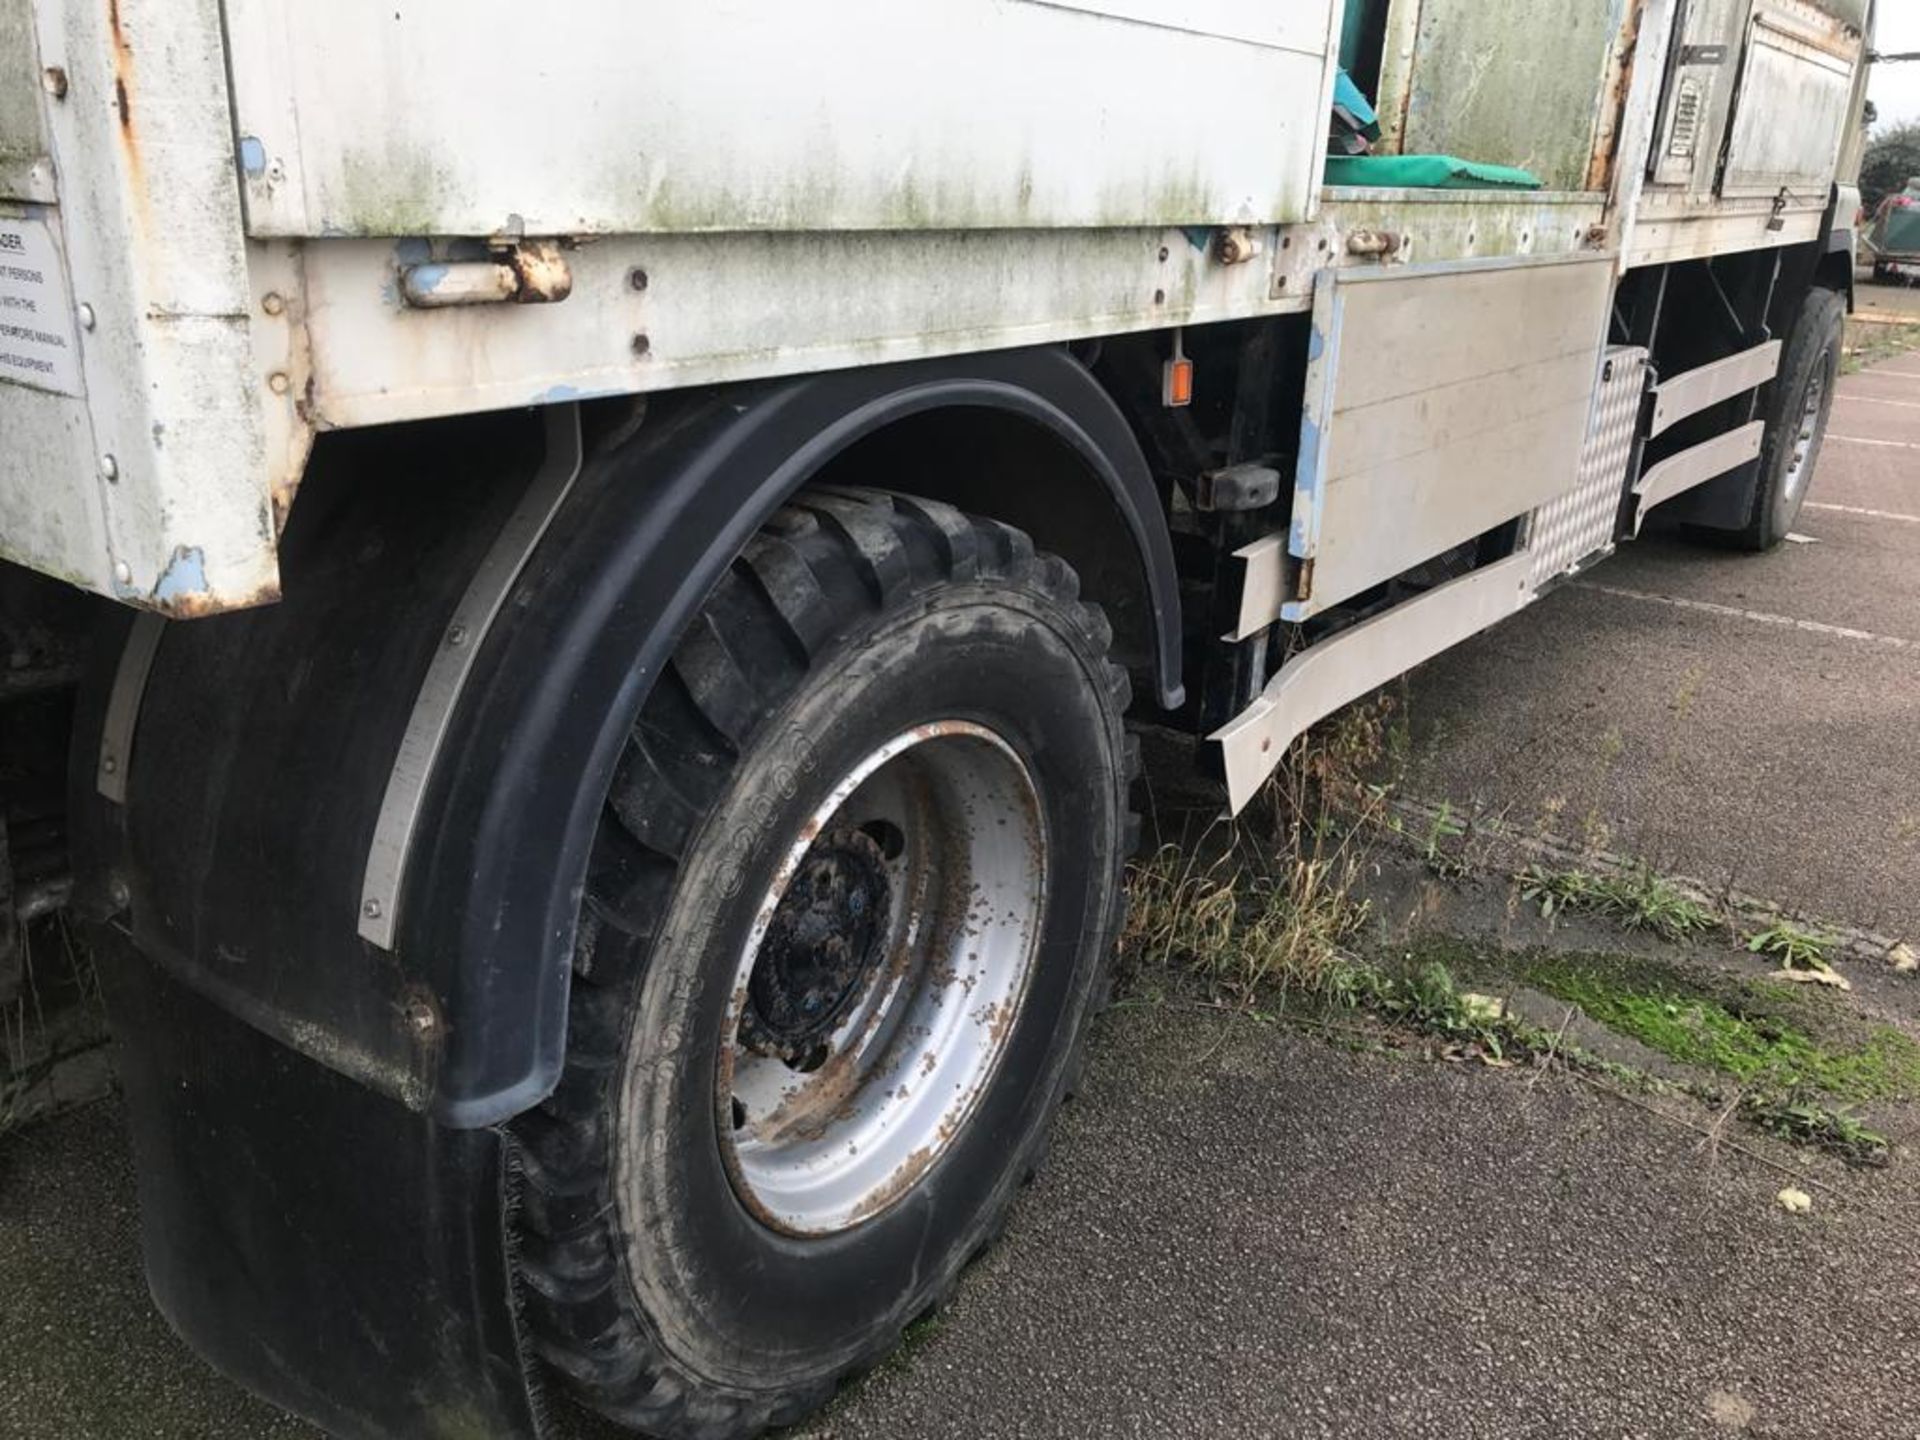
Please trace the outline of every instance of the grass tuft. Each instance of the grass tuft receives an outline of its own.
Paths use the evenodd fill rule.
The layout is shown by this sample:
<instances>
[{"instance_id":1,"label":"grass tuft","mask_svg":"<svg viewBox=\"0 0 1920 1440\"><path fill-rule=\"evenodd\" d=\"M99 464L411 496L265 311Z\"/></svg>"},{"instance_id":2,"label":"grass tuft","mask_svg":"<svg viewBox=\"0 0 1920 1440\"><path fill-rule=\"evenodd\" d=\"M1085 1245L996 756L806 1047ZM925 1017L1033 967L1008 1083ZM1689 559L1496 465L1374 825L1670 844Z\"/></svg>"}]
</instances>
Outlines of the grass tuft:
<instances>
[{"instance_id":1,"label":"grass tuft","mask_svg":"<svg viewBox=\"0 0 1920 1440\"><path fill-rule=\"evenodd\" d=\"M1368 906L1355 895L1389 792L1362 778L1385 746L1391 701L1383 697L1352 708L1296 745L1242 826L1210 826L1191 847L1166 845L1130 870L1128 917L1120 942L1121 956L1135 969L1178 967L1198 973L1229 1002L1247 1008L1293 993L1323 995L1337 989L1348 962L1343 949L1367 919Z\"/></svg>"},{"instance_id":2,"label":"grass tuft","mask_svg":"<svg viewBox=\"0 0 1920 1440\"><path fill-rule=\"evenodd\" d=\"M1545 919L1571 909L1611 917L1626 928L1650 932L1670 941L1681 941L1716 928L1721 922L1715 912L1670 881L1643 867L1624 874L1600 875L1574 869L1557 870L1531 864L1517 876L1523 899L1536 905Z\"/></svg>"}]
</instances>

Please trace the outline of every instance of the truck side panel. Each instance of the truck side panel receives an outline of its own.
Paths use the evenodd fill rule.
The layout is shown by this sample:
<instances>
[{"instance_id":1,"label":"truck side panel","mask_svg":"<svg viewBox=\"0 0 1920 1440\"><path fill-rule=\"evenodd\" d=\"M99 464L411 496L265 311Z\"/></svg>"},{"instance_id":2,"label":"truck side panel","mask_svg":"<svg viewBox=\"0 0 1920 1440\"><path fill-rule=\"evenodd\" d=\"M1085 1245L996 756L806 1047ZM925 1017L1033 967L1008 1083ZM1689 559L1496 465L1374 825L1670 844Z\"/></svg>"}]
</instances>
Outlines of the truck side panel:
<instances>
[{"instance_id":1,"label":"truck side panel","mask_svg":"<svg viewBox=\"0 0 1920 1440\"><path fill-rule=\"evenodd\" d=\"M0 430L11 451L0 469L0 515L43 516L41 523L0 530L0 554L126 600L183 617L277 597L275 534L249 328L250 295L232 153L225 59L216 0L121 0L113 5L71 2L36 7L38 60L48 80L37 88L60 180L58 206L0 199L0 213L22 230L43 225L59 236L66 276L43 272L38 294L45 333L76 336L80 382L63 393L18 382L0 384Z\"/></svg>"},{"instance_id":2,"label":"truck side panel","mask_svg":"<svg viewBox=\"0 0 1920 1440\"><path fill-rule=\"evenodd\" d=\"M599 234L757 230L908 230L1290 221L1310 214L1322 164L1335 18L1331 0L1271 5L1224 0L1197 7L1156 0L1060 5L1029 0L813 0L772 6L735 0L696 6L580 0L546 34L525 6L494 0L462 5L457 24L430 5L233 0L227 5L250 230L253 235ZM1223 106L1181 92L1179 78L1205 74Z\"/></svg>"}]
</instances>

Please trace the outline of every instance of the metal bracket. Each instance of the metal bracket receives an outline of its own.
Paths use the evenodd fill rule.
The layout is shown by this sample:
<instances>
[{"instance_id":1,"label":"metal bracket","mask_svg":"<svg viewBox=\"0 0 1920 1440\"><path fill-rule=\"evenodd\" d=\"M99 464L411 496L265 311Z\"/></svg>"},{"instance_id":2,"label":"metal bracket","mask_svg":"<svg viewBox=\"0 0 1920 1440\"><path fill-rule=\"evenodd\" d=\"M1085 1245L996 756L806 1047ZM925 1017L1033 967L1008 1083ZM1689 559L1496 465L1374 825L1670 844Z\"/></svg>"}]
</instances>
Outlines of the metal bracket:
<instances>
[{"instance_id":1,"label":"metal bracket","mask_svg":"<svg viewBox=\"0 0 1920 1440\"><path fill-rule=\"evenodd\" d=\"M132 746L144 693L160 640L167 623L166 617L152 612L137 613L125 640L103 718L101 741L96 768L96 788L101 795L113 803L125 805Z\"/></svg>"},{"instance_id":2,"label":"metal bracket","mask_svg":"<svg viewBox=\"0 0 1920 1440\"><path fill-rule=\"evenodd\" d=\"M480 564L449 621L421 685L386 788L363 875L358 928L360 937L384 949L392 949L409 857L424 795L459 699L479 651L515 583L581 471L583 452L578 405L553 405L546 410L546 458L527 491Z\"/></svg>"},{"instance_id":3,"label":"metal bracket","mask_svg":"<svg viewBox=\"0 0 1920 1440\"><path fill-rule=\"evenodd\" d=\"M1531 557L1523 551L1457 578L1312 645L1285 662L1252 705L1207 738L1220 746L1231 808L1236 814L1251 800L1282 759L1293 740L1318 721L1412 667L1523 608L1530 600L1528 585Z\"/></svg>"},{"instance_id":4,"label":"metal bracket","mask_svg":"<svg viewBox=\"0 0 1920 1440\"><path fill-rule=\"evenodd\" d=\"M1774 339L1721 359L1662 379L1653 389L1655 400L1654 415L1646 438L1656 438L1680 420L1774 380L1778 370L1783 343Z\"/></svg>"},{"instance_id":5,"label":"metal bracket","mask_svg":"<svg viewBox=\"0 0 1920 1440\"><path fill-rule=\"evenodd\" d=\"M1632 532L1637 537L1648 511L1657 505L1759 457L1767 428L1765 421L1755 421L1670 456L1644 472L1635 487L1636 502Z\"/></svg>"}]
</instances>

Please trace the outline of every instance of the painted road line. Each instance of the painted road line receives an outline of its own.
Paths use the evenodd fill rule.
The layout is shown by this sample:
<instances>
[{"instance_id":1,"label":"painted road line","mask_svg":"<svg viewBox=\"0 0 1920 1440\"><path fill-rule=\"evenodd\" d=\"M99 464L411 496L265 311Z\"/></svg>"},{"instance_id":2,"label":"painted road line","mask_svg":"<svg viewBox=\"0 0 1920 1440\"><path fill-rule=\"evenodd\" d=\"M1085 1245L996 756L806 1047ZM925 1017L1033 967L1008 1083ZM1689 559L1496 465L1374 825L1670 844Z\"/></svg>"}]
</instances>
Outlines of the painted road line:
<instances>
[{"instance_id":1,"label":"painted road line","mask_svg":"<svg viewBox=\"0 0 1920 1440\"><path fill-rule=\"evenodd\" d=\"M1891 400L1877 397L1864 396L1841 391L1836 394L1836 401L1847 401L1857 403L1869 403L1900 408L1909 408L1920 409L1920 402Z\"/></svg>"},{"instance_id":2,"label":"painted road line","mask_svg":"<svg viewBox=\"0 0 1920 1440\"><path fill-rule=\"evenodd\" d=\"M1616 597L1737 619L1829 637L1859 641L1899 650L1915 649L1915 642L1905 638L1765 612L1755 611L1705 601L1660 595L1582 581L1573 581L1569 587Z\"/></svg>"},{"instance_id":3,"label":"painted road line","mask_svg":"<svg viewBox=\"0 0 1920 1440\"><path fill-rule=\"evenodd\" d=\"M1920 449L1920 442L1899 441L1858 437L1830 433L1824 438L1830 442L1837 442L1875 447L1891 448Z\"/></svg>"},{"instance_id":4,"label":"painted road line","mask_svg":"<svg viewBox=\"0 0 1920 1440\"><path fill-rule=\"evenodd\" d=\"M1834 503L1803 501L1804 508L1907 523L1920 524L1920 516Z\"/></svg>"}]
</instances>

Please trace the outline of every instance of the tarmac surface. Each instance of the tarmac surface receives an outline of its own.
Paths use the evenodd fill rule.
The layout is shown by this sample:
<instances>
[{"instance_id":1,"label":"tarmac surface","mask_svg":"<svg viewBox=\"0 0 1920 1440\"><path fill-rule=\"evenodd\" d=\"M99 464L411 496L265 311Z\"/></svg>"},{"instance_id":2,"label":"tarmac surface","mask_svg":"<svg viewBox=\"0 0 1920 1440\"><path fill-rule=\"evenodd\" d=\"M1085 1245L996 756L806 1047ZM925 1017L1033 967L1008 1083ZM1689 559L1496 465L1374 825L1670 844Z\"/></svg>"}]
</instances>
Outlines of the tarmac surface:
<instances>
[{"instance_id":1,"label":"tarmac surface","mask_svg":"<svg viewBox=\"0 0 1920 1440\"><path fill-rule=\"evenodd\" d=\"M1063 1115L1052 1157L1008 1229L928 1333L798 1433L812 1440L1126 1436L1756 1436L1888 1440L1920 1434L1920 1156L1871 1173L1790 1154L1816 1195L1812 1215L1788 1215L1773 1199L1785 1180L1765 1156L1706 1146L1692 1129L1573 1081L1349 1051L1289 1029L1191 1008L1134 1004L1101 1021L1086 1093ZM1798 542L1760 558L1711 553L1656 536L1415 676L1411 707L1420 793L1768 897L1793 910L1920 938L1920 600L1920 353L1844 381ZM0 1143L0 1437L276 1437L314 1434L226 1384L173 1339L145 1296L118 1106L106 1101L32 1126Z\"/></svg>"}]
</instances>

